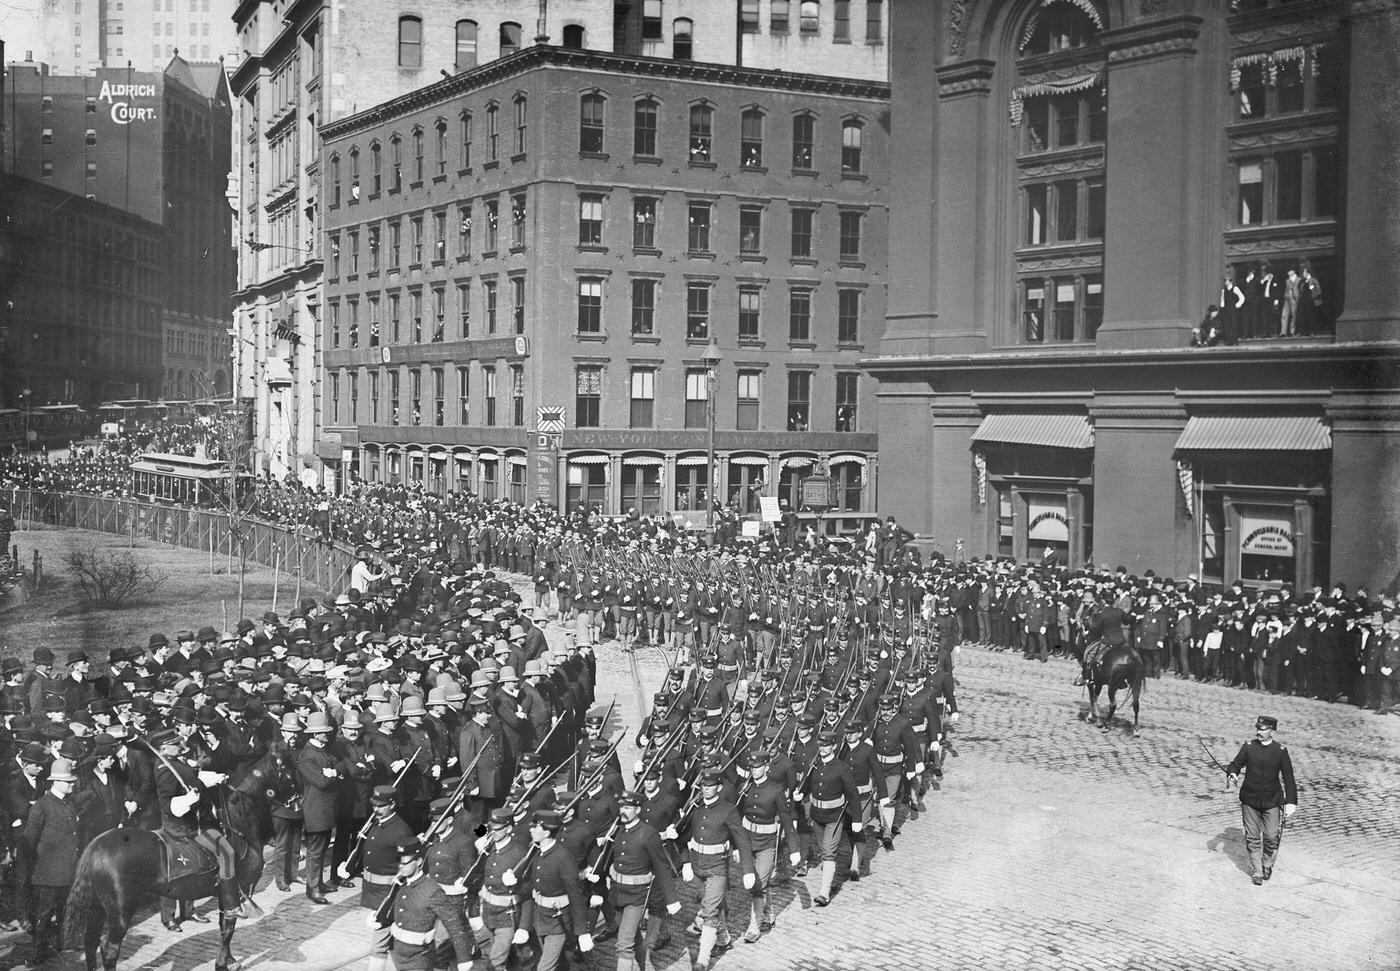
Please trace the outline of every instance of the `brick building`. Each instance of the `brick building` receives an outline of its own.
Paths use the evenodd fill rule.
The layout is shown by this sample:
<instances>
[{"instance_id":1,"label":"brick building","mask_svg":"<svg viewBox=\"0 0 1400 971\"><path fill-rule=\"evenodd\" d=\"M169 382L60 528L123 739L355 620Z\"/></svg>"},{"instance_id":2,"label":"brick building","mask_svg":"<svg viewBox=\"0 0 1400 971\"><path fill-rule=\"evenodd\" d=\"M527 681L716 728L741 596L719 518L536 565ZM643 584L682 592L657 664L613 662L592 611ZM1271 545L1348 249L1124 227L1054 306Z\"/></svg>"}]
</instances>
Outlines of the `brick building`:
<instances>
[{"instance_id":1,"label":"brick building","mask_svg":"<svg viewBox=\"0 0 1400 971\"><path fill-rule=\"evenodd\" d=\"M119 209L162 227L160 378L145 389L151 397L186 398L230 391L229 295L234 277L230 216L225 194L230 164L231 107L227 83L219 64L191 64L176 56L159 72L104 69L85 75L60 75L35 62L11 64L6 72L9 137L3 164L8 173Z\"/></svg>"},{"instance_id":2,"label":"brick building","mask_svg":"<svg viewBox=\"0 0 1400 971\"><path fill-rule=\"evenodd\" d=\"M326 238L322 459L338 474L564 505L595 502L605 511L673 512L694 522L704 520L709 389L704 359L713 340L721 355L715 391L717 476L724 497L754 513L760 491L793 499L799 477L824 462L839 484L839 508L850 517L873 510L876 436L870 383L859 375L856 362L878 345L884 313L888 88L878 83L537 46L324 127ZM554 441L535 434L538 407L559 408L566 427Z\"/></svg>"},{"instance_id":3,"label":"brick building","mask_svg":"<svg viewBox=\"0 0 1400 971\"><path fill-rule=\"evenodd\" d=\"M0 203L7 218L0 222L0 408L25 405L24 390L30 390L29 405L77 404L90 408L109 398L156 397L161 377L161 335L163 227L118 208L17 176L0 175Z\"/></svg>"},{"instance_id":4,"label":"brick building","mask_svg":"<svg viewBox=\"0 0 1400 971\"><path fill-rule=\"evenodd\" d=\"M1135 4L1089 0L903 0L893 10L893 176L889 314L880 356L865 363L881 386L882 508L949 548L962 537L969 555L1040 556L1048 546L1073 566L1092 562L1260 585L1388 584L1400 565L1400 381L1400 272L1393 256L1400 220L1397 181L1375 176L1383 161L1396 159L1400 126L1377 106L1396 103L1397 3L1172 0ZM1226 306L1222 346L1188 347L1208 305Z\"/></svg>"}]
</instances>

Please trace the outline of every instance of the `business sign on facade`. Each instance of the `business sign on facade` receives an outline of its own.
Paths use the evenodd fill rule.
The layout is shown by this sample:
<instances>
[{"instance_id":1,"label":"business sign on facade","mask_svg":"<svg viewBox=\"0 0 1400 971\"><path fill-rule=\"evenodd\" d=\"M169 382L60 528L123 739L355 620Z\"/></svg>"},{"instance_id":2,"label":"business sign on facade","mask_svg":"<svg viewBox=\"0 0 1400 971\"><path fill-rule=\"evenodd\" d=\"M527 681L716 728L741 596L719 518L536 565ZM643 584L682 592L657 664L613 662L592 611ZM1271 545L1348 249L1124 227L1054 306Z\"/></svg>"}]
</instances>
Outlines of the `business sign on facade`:
<instances>
[{"instance_id":1,"label":"business sign on facade","mask_svg":"<svg viewBox=\"0 0 1400 971\"><path fill-rule=\"evenodd\" d=\"M1289 558L1295 555L1292 517L1288 511L1263 508L1247 508L1241 510L1240 523L1241 553Z\"/></svg>"},{"instance_id":2,"label":"business sign on facade","mask_svg":"<svg viewBox=\"0 0 1400 971\"><path fill-rule=\"evenodd\" d=\"M537 432L556 435L562 434L565 428L565 410L563 406L538 406L537 411Z\"/></svg>"},{"instance_id":3,"label":"business sign on facade","mask_svg":"<svg viewBox=\"0 0 1400 971\"><path fill-rule=\"evenodd\" d=\"M99 102L108 105L111 119L116 124L124 125L133 123L154 121L157 115L155 100L158 94L156 85L143 83L128 83L103 80L98 97Z\"/></svg>"},{"instance_id":4,"label":"business sign on facade","mask_svg":"<svg viewBox=\"0 0 1400 971\"><path fill-rule=\"evenodd\" d=\"M1028 538L1032 541L1058 543L1068 542L1069 536L1067 501L1064 496L1050 495L1027 495L1028 515Z\"/></svg>"}]
</instances>

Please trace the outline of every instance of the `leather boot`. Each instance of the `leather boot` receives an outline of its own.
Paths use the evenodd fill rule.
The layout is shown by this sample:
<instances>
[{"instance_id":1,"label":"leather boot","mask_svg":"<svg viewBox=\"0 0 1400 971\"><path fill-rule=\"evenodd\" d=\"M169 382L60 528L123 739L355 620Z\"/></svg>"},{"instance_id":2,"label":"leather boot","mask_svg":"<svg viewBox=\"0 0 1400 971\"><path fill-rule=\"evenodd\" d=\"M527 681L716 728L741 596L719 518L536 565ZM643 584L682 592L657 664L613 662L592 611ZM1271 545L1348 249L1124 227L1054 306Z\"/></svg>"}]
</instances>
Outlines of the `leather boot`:
<instances>
[{"instance_id":1,"label":"leather boot","mask_svg":"<svg viewBox=\"0 0 1400 971\"><path fill-rule=\"evenodd\" d=\"M238 918L245 917L241 902L241 893L236 879L219 879L218 884L218 890L217 894L220 912L223 915Z\"/></svg>"}]
</instances>

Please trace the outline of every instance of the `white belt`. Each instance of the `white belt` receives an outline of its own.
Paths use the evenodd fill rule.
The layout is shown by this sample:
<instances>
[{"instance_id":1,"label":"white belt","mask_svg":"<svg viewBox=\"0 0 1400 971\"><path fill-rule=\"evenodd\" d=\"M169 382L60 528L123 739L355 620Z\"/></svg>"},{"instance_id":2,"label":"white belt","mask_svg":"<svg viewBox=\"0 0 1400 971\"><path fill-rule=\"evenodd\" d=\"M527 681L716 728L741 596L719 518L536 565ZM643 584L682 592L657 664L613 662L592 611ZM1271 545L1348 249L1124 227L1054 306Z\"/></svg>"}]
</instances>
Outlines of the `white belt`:
<instances>
[{"instance_id":1,"label":"white belt","mask_svg":"<svg viewBox=\"0 0 1400 971\"><path fill-rule=\"evenodd\" d=\"M873 791L873 784L867 783L857 787L857 793L863 795L868 794Z\"/></svg>"},{"instance_id":2,"label":"white belt","mask_svg":"<svg viewBox=\"0 0 1400 971\"><path fill-rule=\"evenodd\" d=\"M812 798L811 803L812 807L817 809L824 810L835 809L844 806L846 800L842 798L830 799L822 799Z\"/></svg>"},{"instance_id":3,"label":"white belt","mask_svg":"<svg viewBox=\"0 0 1400 971\"><path fill-rule=\"evenodd\" d=\"M901 754L889 755L877 754L876 759L884 764L897 764L904 761L904 756Z\"/></svg>"},{"instance_id":4,"label":"white belt","mask_svg":"<svg viewBox=\"0 0 1400 971\"><path fill-rule=\"evenodd\" d=\"M743 826L751 832L760 835L777 834L780 830L780 825L777 821L766 823L751 820L746 817L743 820Z\"/></svg>"},{"instance_id":5,"label":"white belt","mask_svg":"<svg viewBox=\"0 0 1400 971\"><path fill-rule=\"evenodd\" d=\"M445 895L450 896L466 895L469 889L465 886L459 886L455 883L438 883Z\"/></svg>"},{"instance_id":6,"label":"white belt","mask_svg":"<svg viewBox=\"0 0 1400 971\"><path fill-rule=\"evenodd\" d=\"M391 927L391 934L394 939L406 944L419 946L432 943L435 935L435 929L430 929L426 931L413 931L405 929L396 924Z\"/></svg>"},{"instance_id":7,"label":"white belt","mask_svg":"<svg viewBox=\"0 0 1400 971\"><path fill-rule=\"evenodd\" d=\"M688 845L692 852L704 855L720 855L726 853L729 848L729 844L727 840L718 844L704 844L691 840Z\"/></svg>"},{"instance_id":8,"label":"white belt","mask_svg":"<svg viewBox=\"0 0 1400 971\"><path fill-rule=\"evenodd\" d=\"M927 731L927 722L924 722L913 725L912 728L916 733L921 733Z\"/></svg>"},{"instance_id":9,"label":"white belt","mask_svg":"<svg viewBox=\"0 0 1400 971\"><path fill-rule=\"evenodd\" d=\"M724 711L724 708L716 708L704 710L707 717L717 717L722 715Z\"/></svg>"},{"instance_id":10,"label":"white belt","mask_svg":"<svg viewBox=\"0 0 1400 971\"><path fill-rule=\"evenodd\" d=\"M626 874L621 872L614 867L610 871L610 877L615 884L640 886L650 884L653 879L653 874L649 872L644 874Z\"/></svg>"},{"instance_id":11,"label":"white belt","mask_svg":"<svg viewBox=\"0 0 1400 971\"><path fill-rule=\"evenodd\" d=\"M568 906L569 900L568 895L546 896L536 892L534 895L534 900L537 905L546 908L550 908L561 909Z\"/></svg>"},{"instance_id":12,"label":"white belt","mask_svg":"<svg viewBox=\"0 0 1400 971\"><path fill-rule=\"evenodd\" d=\"M727 664L719 664L717 666L719 670L726 671L737 671L739 668L738 664L729 665Z\"/></svg>"},{"instance_id":13,"label":"white belt","mask_svg":"<svg viewBox=\"0 0 1400 971\"><path fill-rule=\"evenodd\" d=\"M487 890L483 889L480 894L480 901L499 907L514 907L518 902L517 898L512 895L504 894L497 894Z\"/></svg>"},{"instance_id":14,"label":"white belt","mask_svg":"<svg viewBox=\"0 0 1400 971\"><path fill-rule=\"evenodd\" d=\"M396 875L386 875L378 874L367 870L362 872L362 877L366 883L381 885L386 885L394 883L396 879Z\"/></svg>"}]
</instances>

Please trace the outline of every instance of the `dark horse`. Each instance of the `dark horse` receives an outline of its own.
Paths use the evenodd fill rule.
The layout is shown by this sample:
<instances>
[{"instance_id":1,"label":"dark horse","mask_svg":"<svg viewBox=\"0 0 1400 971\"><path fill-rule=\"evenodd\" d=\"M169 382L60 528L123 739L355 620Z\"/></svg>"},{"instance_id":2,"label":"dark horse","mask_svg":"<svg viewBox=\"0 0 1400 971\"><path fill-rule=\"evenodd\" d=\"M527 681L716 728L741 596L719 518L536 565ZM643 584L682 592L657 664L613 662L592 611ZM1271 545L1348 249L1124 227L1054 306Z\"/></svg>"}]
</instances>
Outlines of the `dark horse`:
<instances>
[{"instance_id":1,"label":"dark horse","mask_svg":"<svg viewBox=\"0 0 1400 971\"><path fill-rule=\"evenodd\" d=\"M137 828L116 828L99 835L86 847L78 863L65 914L65 932L72 945L81 932L88 971L96 971L99 950L104 971L116 970L121 945L137 909L157 899L193 901L216 895L216 869L207 869L167 884L162 883L162 850L157 833ZM237 784L224 787L222 799L224 827L237 855L237 878L244 893L251 894L263 871L263 848L271 832L270 791L265 774L254 768ZM220 949L215 971L234 971L238 966L229 949L237 917L219 914Z\"/></svg>"},{"instance_id":2,"label":"dark horse","mask_svg":"<svg viewBox=\"0 0 1400 971\"><path fill-rule=\"evenodd\" d=\"M1140 698L1145 682L1144 674L1145 666L1142 658L1135 649L1127 645L1112 646L1086 673L1086 682L1090 701L1089 724L1099 724L1106 732L1112 724L1117 705L1116 695L1119 690L1126 688L1130 689L1134 716L1132 734L1137 736ZM1108 691L1109 707L1107 715L1101 722L1098 718L1097 702L1100 693L1105 687Z\"/></svg>"}]
</instances>

